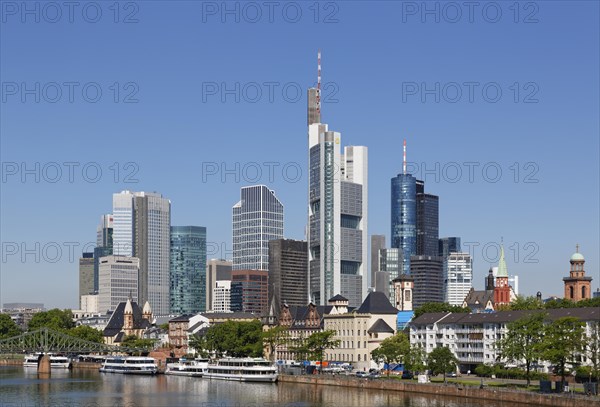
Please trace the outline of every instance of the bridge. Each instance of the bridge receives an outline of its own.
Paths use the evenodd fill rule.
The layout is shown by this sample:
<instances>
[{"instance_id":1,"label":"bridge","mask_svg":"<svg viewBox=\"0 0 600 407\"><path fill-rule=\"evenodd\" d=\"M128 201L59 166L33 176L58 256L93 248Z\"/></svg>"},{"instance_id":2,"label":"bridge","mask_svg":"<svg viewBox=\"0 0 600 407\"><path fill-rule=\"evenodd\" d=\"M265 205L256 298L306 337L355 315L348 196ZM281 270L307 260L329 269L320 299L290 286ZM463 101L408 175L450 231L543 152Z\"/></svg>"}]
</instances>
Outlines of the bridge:
<instances>
[{"instance_id":1,"label":"bridge","mask_svg":"<svg viewBox=\"0 0 600 407\"><path fill-rule=\"evenodd\" d=\"M0 340L0 354L12 354L35 353L39 352L44 354L53 353L79 354L84 353L128 353L147 352L149 349L126 347L115 345L109 345L85 340L45 327L34 331L27 332L17 336ZM38 372L46 371L46 367L42 367L43 362L38 365ZM47 369L49 373L49 358L46 357L47 363Z\"/></svg>"}]
</instances>

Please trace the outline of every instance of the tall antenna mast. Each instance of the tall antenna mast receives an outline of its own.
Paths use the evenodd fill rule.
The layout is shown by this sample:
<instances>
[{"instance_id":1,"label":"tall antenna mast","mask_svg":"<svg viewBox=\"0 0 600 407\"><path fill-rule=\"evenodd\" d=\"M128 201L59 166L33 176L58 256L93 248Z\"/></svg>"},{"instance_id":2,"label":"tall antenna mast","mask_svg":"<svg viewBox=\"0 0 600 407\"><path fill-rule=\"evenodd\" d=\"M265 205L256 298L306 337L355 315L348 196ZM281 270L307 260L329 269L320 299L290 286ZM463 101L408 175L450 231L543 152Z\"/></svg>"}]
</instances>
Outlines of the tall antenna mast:
<instances>
[{"instance_id":1,"label":"tall antenna mast","mask_svg":"<svg viewBox=\"0 0 600 407\"><path fill-rule=\"evenodd\" d=\"M403 144L403 174L406 174L406 167L407 169L406 160L406 139L404 139Z\"/></svg>"},{"instance_id":2,"label":"tall antenna mast","mask_svg":"<svg viewBox=\"0 0 600 407\"><path fill-rule=\"evenodd\" d=\"M321 52L319 48L318 53L318 74L317 87L316 104L317 114L320 121L321 104L320 99L321 79Z\"/></svg>"}]
</instances>

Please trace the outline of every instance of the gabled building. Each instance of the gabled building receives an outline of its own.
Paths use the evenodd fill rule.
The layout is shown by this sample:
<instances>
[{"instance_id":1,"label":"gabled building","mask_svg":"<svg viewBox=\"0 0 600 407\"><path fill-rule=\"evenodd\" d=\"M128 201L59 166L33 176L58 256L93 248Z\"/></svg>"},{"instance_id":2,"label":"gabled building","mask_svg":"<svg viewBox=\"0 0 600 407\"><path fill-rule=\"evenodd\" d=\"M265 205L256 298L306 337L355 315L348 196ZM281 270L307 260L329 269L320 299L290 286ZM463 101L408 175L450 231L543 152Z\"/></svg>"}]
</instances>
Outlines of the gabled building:
<instances>
[{"instance_id":1,"label":"gabled building","mask_svg":"<svg viewBox=\"0 0 600 407\"><path fill-rule=\"evenodd\" d=\"M153 317L150 305L147 301L142 310L138 304L130 299L126 302L119 303L116 309L111 315L107 325L103 331L103 336L105 344L120 344L126 336L134 335L142 339L146 330L152 327Z\"/></svg>"},{"instance_id":2,"label":"gabled building","mask_svg":"<svg viewBox=\"0 0 600 407\"><path fill-rule=\"evenodd\" d=\"M190 315L192 314L186 314L169 320L169 344L178 348L184 349L184 351L187 351L190 337L205 328L209 328L209 319L201 314Z\"/></svg>"}]
</instances>

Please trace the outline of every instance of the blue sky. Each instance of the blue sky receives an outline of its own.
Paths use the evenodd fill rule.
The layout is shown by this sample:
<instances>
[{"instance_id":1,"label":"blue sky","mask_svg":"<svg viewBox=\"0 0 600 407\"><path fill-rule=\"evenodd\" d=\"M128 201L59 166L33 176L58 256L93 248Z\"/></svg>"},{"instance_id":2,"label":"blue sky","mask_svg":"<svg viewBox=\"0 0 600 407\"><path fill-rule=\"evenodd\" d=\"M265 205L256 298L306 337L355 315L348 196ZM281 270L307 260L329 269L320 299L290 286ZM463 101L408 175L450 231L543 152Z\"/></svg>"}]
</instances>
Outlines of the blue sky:
<instances>
[{"instance_id":1,"label":"blue sky","mask_svg":"<svg viewBox=\"0 0 600 407\"><path fill-rule=\"evenodd\" d=\"M595 290L600 282L599 265L599 3L592 1L573 2L553 1L525 2L482 2L471 13L462 3L427 2L431 14L424 13L422 2L320 2L279 2L270 14L263 2L226 3L231 13L222 14L222 2L119 2L118 16L112 2L82 2L70 17L67 5L58 11L38 2L27 2L33 14L24 13L21 2L2 2L0 36L2 194L0 302L39 301L50 307L77 307L78 256L85 243L93 242L100 215L111 211L111 194L124 189L158 191L172 200L172 225L206 225L212 257L219 257L231 249L231 207L239 198L239 187L255 182L270 185L285 205L285 236L303 239L306 215L306 89L316 82L316 50L321 48L324 86L323 120L342 135L342 144L369 146L369 234L390 234L390 179L402 169L402 138L408 141L408 160L418 166L417 178L425 178L427 191L440 196L440 236L458 236L473 245L475 287L482 287L487 268L497 262L495 247L504 238L509 274L518 274L523 294L563 295L562 277L568 274L570 256L579 242ZM234 169L239 166L240 182L230 173L222 182L220 168ZM69 259L69 246L75 246L75 260ZM267 169L276 162L272 181ZM23 175L23 165L34 172Z\"/></svg>"}]
</instances>

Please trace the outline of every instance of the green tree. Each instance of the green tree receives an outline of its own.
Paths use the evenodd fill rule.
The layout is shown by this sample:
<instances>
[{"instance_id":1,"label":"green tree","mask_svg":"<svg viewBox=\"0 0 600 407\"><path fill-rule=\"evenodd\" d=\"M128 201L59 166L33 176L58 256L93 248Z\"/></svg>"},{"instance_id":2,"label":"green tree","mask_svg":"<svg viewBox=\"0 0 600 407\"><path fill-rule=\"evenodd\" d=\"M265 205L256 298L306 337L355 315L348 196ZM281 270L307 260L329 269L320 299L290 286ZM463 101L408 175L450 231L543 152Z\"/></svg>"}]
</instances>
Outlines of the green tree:
<instances>
[{"instance_id":1,"label":"green tree","mask_svg":"<svg viewBox=\"0 0 600 407\"><path fill-rule=\"evenodd\" d=\"M426 354L424 350L421 346L417 345L411 347L408 353L405 358L404 364L406 369L412 372L423 372L426 368Z\"/></svg>"},{"instance_id":2,"label":"green tree","mask_svg":"<svg viewBox=\"0 0 600 407\"><path fill-rule=\"evenodd\" d=\"M334 330L328 330L326 331L316 332L312 334L301 343L295 350L299 355L306 355L307 358L311 360L319 361L321 367L323 366L324 352L327 349L333 349L339 347L341 341L333 338L336 333Z\"/></svg>"},{"instance_id":3,"label":"green tree","mask_svg":"<svg viewBox=\"0 0 600 407\"><path fill-rule=\"evenodd\" d=\"M383 340L379 346L371 352L372 359L379 363L383 362L388 365L387 374L389 377L390 368L389 364L394 363L400 363L404 361L410 350L410 344L408 336L404 332L400 332L395 335Z\"/></svg>"},{"instance_id":4,"label":"green tree","mask_svg":"<svg viewBox=\"0 0 600 407\"><path fill-rule=\"evenodd\" d=\"M48 311L39 312L34 315L28 325L28 330L31 331L45 327L59 331L66 331L74 327L73 316L71 310L68 309L62 310L56 308Z\"/></svg>"},{"instance_id":5,"label":"green tree","mask_svg":"<svg viewBox=\"0 0 600 407\"><path fill-rule=\"evenodd\" d=\"M526 296L518 295L515 300L510 303L510 310L541 310L545 308L544 303L533 296Z\"/></svg>"},{"instance_id":6,"label":"green tree","mask_svg":"<svg viewBox=\"0 0 600 407\"><path fill-rule=\"evenodd\" d=\"M422 315L422 314L436 312L443 312L464 313L468 313L470 312L469 308L465 307L451 305L447 303L426 303L414 310L414 315L413 319L415 319Z\"/></svg>"},{"instance_id":7,"label":"green tree","mask_svg":"<svg viewBox=\"0 0 600 407\"><path fill-rule=\"evenodd\" d=\"M223 323L213 325L208 328L205 337L207 350L215 352L216 356L220 357L224 355L236 357L259 357L263 355L262 324L258 319L253 321L227 321Z\"/></svg>"},{"instance_id":8,"label":"green tree","mask_svg":"<svg viewBox=\"0 0 600 407\"><path fill-rule=\"evenodd\" d=\"M591 335L587 341L587 354L590 359L592 364L591 369L592 376L593 376L600 381L600 322L594 322L591 327Z\"/></svg>"},{"instance_id":9,"label":"green tree","mask_svg":"<svg viewBox=\"0 0 600 407\"><path fill-rule=\"evenodd\" d=\"M67 334L87 341L99 343L103 343L103 336L102 331L93 328L85 325L81 325L71 329L67 333Z\"/></svg>"},{"instance_id":10,"label":"green tree","mask_svg":"<svg viewBox=\"0 0 600 407\"><path fill-rule=\"evenodd\" d=\"M543 358L553 364L563 383L565 379L567 363L575 362L576 356L585 350L585 346L584 323L573 317L562 317L545 326L544 333L541 349L541 354Z\"/></svg>"},{"instance_id":11,"label":"green tree","mask_svg":"<svg viewBox=\"0 0 600 407\"><path fill-rule=\"evenodd\" d=\"M170 323L166 322L162 324L158 327L161 329L165 331L169 331L169 324Z\"/></svg>"},{"instance_id":12,"label":"green tree","mask_svg":"<svg viewBox=\"0 0 600 407\"><path fill-rule=\"evenodd\" d=\"M502 340L500 340L497 345L503 358L509 361L517 362L523 360L525 361L527 386L530 386L530 372L532 363L538 360L541 350L541 345L543 337L545 313L539 312L525 316L507 324L507 332Z\"/></svg>"},{"instance_id":13,"label":"green tree","mask_svg":"<svg viewBox=\"0 0 600 407\"><path fill-rule=\"evenodd\" d=\"M12 319L8 314L0 314L0 339L10 338L11 337L20 335L22 333L20 329L16 323Z\"/></svg>"},{"instance_id":14,"label":"green tree","mask_svg":"<svg viewBox=\"0 0 600 407\"><path fill-rule=\"evenodd\" d=\"M434 349L430 352L427 358L427 366L432 371L432 375L443 374L444 382L446 382L446 372L455 371L458 361L450 349L442 346Z\"/></svg>"},{"instance_id":15,"label":"green tree","mask_svg":"<svg viewBox=\"0 0 600 407\"><path fill-rule=\"evenodd\" d=\"M284 326L276 326L262 332L262 340L265 347L267 347L269 354L269 360L274 361L277 348L288 343L289 339L289 335L288 328Z\"/></svg>"},{"instance_id":16,"label":"green tree","mask_svg":"<svg viewBox=\"0 0 600 407\"><path fill-rule=\"evenodd\" d=\"M129 335L122 339L121 345L122 347L131 348L139 348L147 350L145 351L151 350L154 346L156 340L152 339L145 339L139 338L135 335Z\"/></svg>"},{"instance_id":17,"label":"green tree","mask_svg":"<svg viewBox=\"0 0 600 407\"><path fill-rule=\"evenodd\" d=\"M206 358L210 356L210 354L205 336L192 335L189 340L189 347L195 350L200 357Z\"/></svg>"}]
</instances>

